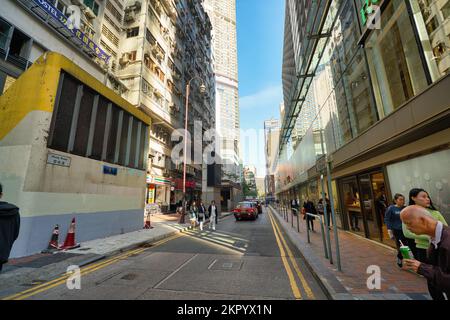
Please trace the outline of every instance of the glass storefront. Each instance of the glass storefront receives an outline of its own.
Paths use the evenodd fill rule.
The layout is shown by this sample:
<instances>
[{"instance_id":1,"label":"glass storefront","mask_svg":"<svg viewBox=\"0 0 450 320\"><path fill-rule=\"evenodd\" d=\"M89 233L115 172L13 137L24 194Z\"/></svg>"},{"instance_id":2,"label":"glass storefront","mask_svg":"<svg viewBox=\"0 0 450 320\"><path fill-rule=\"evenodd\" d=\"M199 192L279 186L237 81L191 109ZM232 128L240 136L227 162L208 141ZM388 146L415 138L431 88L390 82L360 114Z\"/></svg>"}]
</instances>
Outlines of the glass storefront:
<instances>
[{"instance_id":1,"label":"glass storefront","mask_svg":"<svg viewBox=\"0 0 450 320\"><path fill-rule=\"evenodd\" d=\"M410 99L428 86L426 75L412 23L409 15L406 1L402 0L392 0L381 14L381 29L372 30L365 44L365 48L370 69L374 92L379 114L381 118L390 114L405 102Z\"/></svg>"},{"instance_id":2,"label":"glass storefront","mask_svg":"<svg viewBox=\"0 0 450 320\"><path fill-rule=\"evenodd\" d=\"M343 179L339 182L341 193L341 198L345 223L348 229L360 235L370 239L383 242L394 247L395 243L389 238L384 220L385 212L390 203L390 197L386 187L384 173L380 170L364 173Z\"/></svg>"},{"instance_id":3,"label":"glass storefront","mask_svg":"<svg viewBox=\"0 0 450 320\"><path fill-rule=\"evenodd\" d=\"M434 205L444 216L450 224L450 172L448 164L450 163L450 150L444 150L405 161L393 164L387 166L387 171L389 179L390 187L392 194L399 193L404 194L407 199L409 192L412 188L423 188L429 193Z\"/></svg>"}]
</instances>

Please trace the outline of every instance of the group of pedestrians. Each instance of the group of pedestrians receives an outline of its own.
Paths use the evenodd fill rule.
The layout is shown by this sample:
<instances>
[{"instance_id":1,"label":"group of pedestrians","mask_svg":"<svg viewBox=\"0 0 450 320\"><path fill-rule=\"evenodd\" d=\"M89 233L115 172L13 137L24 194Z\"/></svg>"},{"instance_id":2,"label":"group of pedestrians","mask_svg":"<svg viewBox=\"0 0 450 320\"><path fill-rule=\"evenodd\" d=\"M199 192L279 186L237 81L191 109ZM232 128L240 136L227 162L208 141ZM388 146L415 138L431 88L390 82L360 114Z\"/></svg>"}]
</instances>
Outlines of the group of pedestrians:
<instances>
[{"instance_id":1,"label":"group of pedestrians","mask_svg":"<svg viewBox=\"0 0 450 320\"><path fill-rule=\"evenodd\" d=\"M414 188L409 193L409 200L408 207L405 207L405 197L401 194L394 195L394 204L387 208L385 215L385 222L388 229L389 236L395 240L398 249L397 260L398 266L406 270L414 272L425 277L427 280L429 292L433 299L438 300L448 300L450 297L450 231L447 222L443 216L435 207L432 202L429 194L426 190L419 188ZM412 253L412 257L404 258L399 247L408 246Z\"/></svg>"},{"instance_id":2,"label":"group of pedestrians","mask_svg":"<svg viewBox=\"0 0 450 320\"><path fill-rule=\"evenodd\" d=\"M199 201L199 206L194 200L189 208L190 219L192 227L196 227L198 223L201 231L203 228L204 224L208 218L210 221L209 229L216 230L216 226L218 222L218 218L219 212L214 200L213 199L207 210L202 201Z\"/></svg>"},{"instance_id":3,"label":"group of pedestrians","mask_svg":"<svg viewBox=\"0 0 450 320\"><path fill-rule=\"evenodd\" d=\"M321 197L316 206L312 200L307 196L302 206L301 211L300 208L300 203L298 199L291 200L291 208L295 209L294 214L300 211L302 213L304 219L307 223L307 227L310 231L314 232L314 223L315 217L307 214L308 213L314 215L320 215L324 217L326 210L326 214L328 221L328 225L331 230L331 205L330 201L327 197L327 195L325 192L325 201Z\"/></svg>"}]
</instances>

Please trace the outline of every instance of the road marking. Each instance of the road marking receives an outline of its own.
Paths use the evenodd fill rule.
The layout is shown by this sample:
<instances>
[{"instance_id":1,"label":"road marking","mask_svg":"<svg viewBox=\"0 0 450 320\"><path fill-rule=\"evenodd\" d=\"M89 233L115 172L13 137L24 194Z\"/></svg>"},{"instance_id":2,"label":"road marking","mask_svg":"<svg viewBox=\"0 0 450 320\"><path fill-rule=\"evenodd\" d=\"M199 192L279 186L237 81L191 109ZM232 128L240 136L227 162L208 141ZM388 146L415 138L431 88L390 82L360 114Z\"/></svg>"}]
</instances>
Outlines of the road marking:
<instances>
[{"instance_id":1,"label":"road marking","mask_svg":"<svg viewBox=\"0 0 450 320\"><path fill-rule=\"evenodd\" d=\"M156 286L153 287L156 289L158 289L160 286L161 285L168 280L184 267L198 256L198 254L196 254L190 258L179 267L175 270L169 275L165 278L160 281Z\"/></svg>"},{"instance_id":2,"label":"road marking","mask_svg":"<svg viewBox=\"0 0 450 320\"><path fill-rule=\"evenodd\" d=\"M292 264L307 294L308 298L312 299L316 299L309 285L301 271L295 258L285 240L282 234L280 229L272 215L270 213L270 218L273 219L275 226L277 229L280 235L281 239L285 246Z\"/></svg>"},{"instance_id":3,"label":"road marking","mask_svg":"<svg viewBox=\"0 0 450 320\"><path fill-rule=\"evenodd\" d=\"M3 300L22 300L42 292L49 290L62 284L69 278L71 274L66 274L50 281L34 287L23 291L13 295L1 299ZM86 275L93 272L104 268L123 259L127 258L132 255L138 254L150 248L138 248L130 251L125 252L117 256L112 257L108 259L95 264L93 264L81 269L81 275ZM180 237L184 236L184 234L180 233L165 239L160 240L153 244L151 248L154 248L161 245L165 243L176 239Z\"/></svg>"},{"instance_id":4,"label":"road marking","mask_svg":"<svg viewBox=\"0 0 450 320\"><path fill-rule=\"evenodd\" d=\"M272 220L269 216L278 246L281 254L281 258L286 271L288 276L292 291L296 300L302 299L302 296L295 280L295 278L289 265L282 243L281 243L278 235L276 230L274 226L274 222Z\"/></svg>"}]
</instances>

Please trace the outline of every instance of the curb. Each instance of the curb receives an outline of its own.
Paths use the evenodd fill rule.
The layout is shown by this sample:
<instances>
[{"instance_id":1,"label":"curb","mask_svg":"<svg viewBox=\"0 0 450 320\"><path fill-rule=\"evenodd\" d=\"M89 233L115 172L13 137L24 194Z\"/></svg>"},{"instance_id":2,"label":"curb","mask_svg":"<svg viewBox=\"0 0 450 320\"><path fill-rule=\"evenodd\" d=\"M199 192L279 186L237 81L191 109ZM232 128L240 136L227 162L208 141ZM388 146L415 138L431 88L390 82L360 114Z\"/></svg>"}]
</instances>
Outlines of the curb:
<instances>
[{"instance_id":1,"label":"curb","mask_svg":"<svg viewBox=\"0 0 450 320\"><path fill-rule=\"evenodd\" d=\"M304 250L310 250L306 247L302 249L295 244L296 242L294 236L290 233L295 232L290 229L286 229L283 223L281 223L282 218L278 214L276 209L269 205L270 210L277 219L281 227L282 227L292 243L297 247L300 254L309 270L318 283L325 293L326 296L331 300L354 300L353 295L350 293L342 286L344 292L337 292L329 282L328 278L332 277L332 279L340 283L336 276L332 274L329 270L325 269L324 272L328 271L327 273L327 277L324 276L322 270L320 270L316 264L323 264L319 261L315 264L308 257L307 259L303 251Z\"/></svg>"}]
</instances>

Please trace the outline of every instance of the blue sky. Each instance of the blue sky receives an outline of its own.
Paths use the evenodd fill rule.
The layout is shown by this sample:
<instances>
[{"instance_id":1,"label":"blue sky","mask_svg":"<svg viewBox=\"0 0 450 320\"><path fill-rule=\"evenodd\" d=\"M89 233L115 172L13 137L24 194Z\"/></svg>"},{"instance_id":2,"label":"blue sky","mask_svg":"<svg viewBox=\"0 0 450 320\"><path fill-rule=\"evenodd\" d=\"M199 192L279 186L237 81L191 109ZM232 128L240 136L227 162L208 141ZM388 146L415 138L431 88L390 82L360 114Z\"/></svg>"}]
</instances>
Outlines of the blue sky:
<instances>
[{"instance_id":1,"label":"blue sky","mask_svg":"<svg viewBox=\"0 0 450 320\"><path fill-rule=\"evenodd\" d=\"M239 84L241 129L263 129L264 121L272 117L279 118L279 105L282 100L282 88L281 77L284 22L284 0L236 0L237 8L238 63L239 67ZM243 145L243 156L244 164L254 164L257 168L257 176L265 176L264 147L260 142L257 152L258 157L250 157L248 153L254 151L249 151ZM248 163L250 161L255 162L255 158L257 163Z\"/></svg>"}]
</instances>

